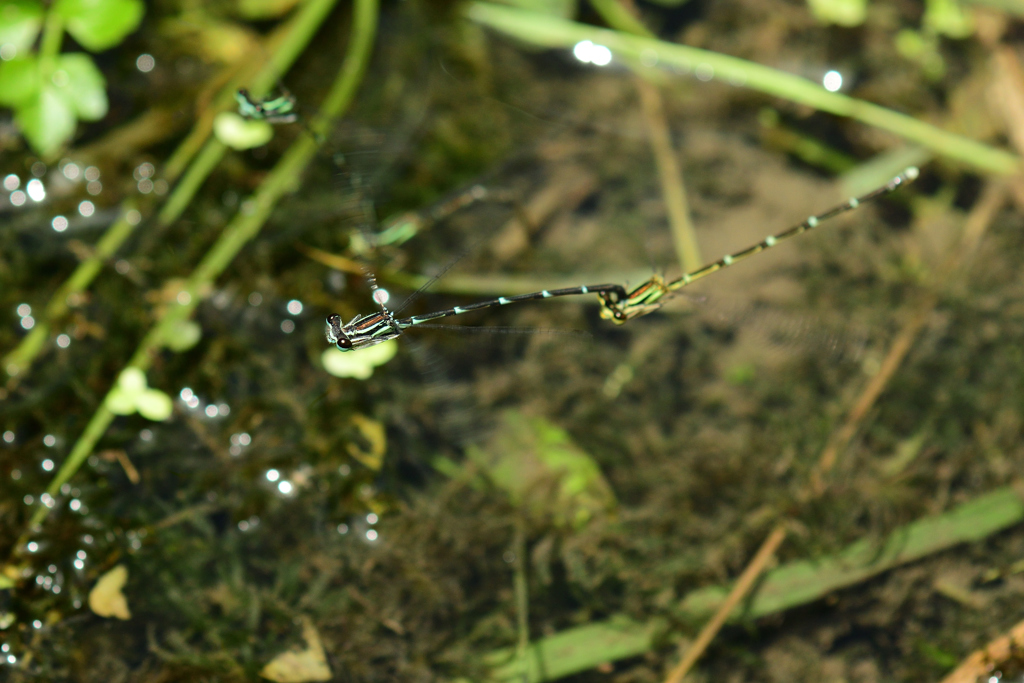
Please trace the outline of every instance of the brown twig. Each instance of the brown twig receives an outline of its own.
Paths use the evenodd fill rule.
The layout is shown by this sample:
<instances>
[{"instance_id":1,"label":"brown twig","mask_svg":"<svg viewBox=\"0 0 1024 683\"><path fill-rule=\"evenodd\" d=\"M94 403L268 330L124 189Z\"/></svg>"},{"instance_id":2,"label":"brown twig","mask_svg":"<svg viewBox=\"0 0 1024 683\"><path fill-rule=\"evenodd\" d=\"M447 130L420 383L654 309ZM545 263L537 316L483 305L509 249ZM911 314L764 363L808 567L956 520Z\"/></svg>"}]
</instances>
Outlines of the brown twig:
<instances>
[{"instance_id":1,"label":"brown twig","mask_svg":"<svg viewBox=\"0 0 1024 683\"><path fill-rule=\"evenodd\" d=\"M732 589L715 614L705 625L694 644L689 648L682 660L670 673L666 679L666 683L681 683L684 677L700 657L717 634L735 607L750 591L758 577L763 571L786 536L787 531L784 523L777 526L771 533L742 573Z\"/></svg>"},{"instance_id":2,"label":"brown twig","mask_svg":"<svg viewBox=\"0 0 1024 683\"><path fill-rule=\"evenodd\" d=\"M969 656L955 669L943 679L940 683L973 683L986 677L999 665L1011 659L1015 651L1024 648L1024 620L1011 628L1008 633L990 642L983 648L976 651Z\"/></svg>"},{"instance_id":3,"label":"brown twig","mask_svg":"<svg viewBox=\"0 0 1024 683\"><path fill-rule=\"evenodd\" d=\"M699 268L703 263L696 238L686 194L686 187L671 138L665 115L662 95L655 85L638 75L635 81L641 104L651 147L658 171L663 196L677 255L684 272L691 272Z\"/></svg>"},{"instance_id":4,"label":"brown twig","mask_svg":"<svg viewBox=\"0 0 1024 683\"><path fill-rule=\"evenodd\" d=\"M879 370L871 379L859 396L842 427L836 431L823 451L811 476L809 496L820 497L827 488L826 476L834 467L840 455L855 435L866 415L875 404L912 347L915 340L939 301L939 287L958 271L967 265L985 231L1005 202L1008 188L1006 181L991 181L985 187L981 197L968 216L960 241L952 246L943 262L931 276L932 285L911 313L891 346Z\"/></svg>"}]
</instances>

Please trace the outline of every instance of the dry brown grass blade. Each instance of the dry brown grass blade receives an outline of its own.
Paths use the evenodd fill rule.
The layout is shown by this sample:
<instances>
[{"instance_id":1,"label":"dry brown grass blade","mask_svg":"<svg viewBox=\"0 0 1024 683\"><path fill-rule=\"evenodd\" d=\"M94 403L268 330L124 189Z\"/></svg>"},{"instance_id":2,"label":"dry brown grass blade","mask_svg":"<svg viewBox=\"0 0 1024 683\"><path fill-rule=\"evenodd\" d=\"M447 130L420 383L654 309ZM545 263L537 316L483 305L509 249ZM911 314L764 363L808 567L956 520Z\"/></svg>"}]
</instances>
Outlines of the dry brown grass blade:
<instances>
[{"instance_id":1,"label":"dry brown grass blade","mask_svg":"<svg viewBox=\"0 0 1024 683\"><path fill-rule=\"evenodd\" d=\"M663 98L657 86L638 76L635 81L639 96L651 147L657 167L662 188L662 192L677 256L684 272L691 272L701 267L703 263L695 234L686 193L686 187L672 141L664 110Z\"/></svg>"},{"instance_id":2,"label":"dry brown grass blade","mask_svg":"<svg viewBox=\"0 0 1024 683\"><path fill-rule=\"evenodd\" d=\"M730 593L711 619L707 622L694 643L680 662L670 673L666 679L666 683L681 683L687 673L697 661L725 623L731 613L749 592L786 536L787 532L785 524L780 524L771 533L742 573Z\"/></svg>"},{"instance_id":3,"label":"dry brown grass blade","mask_svg":"<svg viewBox=\"0 0 1024 683\"><path fill-rule=\"evenodd\" d=\"M1011 627L1008 633L990 642L983 648L976 651L969 656L955 669L943 679L940 683L974 683L990 675L996 667L1012 658L1015 651L1019 652L1024 646L1024 620Z\"/></svg>"},{"instance_id":4,"label":"dry brown grass blade","mask_svg":"<svg viewBox=\"0 0 1024 683\"><path fill-rule=\"evenodd\" d=\"M822 496L827 488L827 475L835 466L839 457L858 430L865 416L875 404L912 347L915 340L939 301L939 286L967 265L985 231L1005 202L1008 188L1006 181L990 181L985 187L980 198L968 216L960 240L952 246L943 262L932 275L930 288L910 313L892 344L878 372L873 376L859 396L842 427L836 431L823 451L813 472L806 498Z\"/></svg>"}]
</instances>

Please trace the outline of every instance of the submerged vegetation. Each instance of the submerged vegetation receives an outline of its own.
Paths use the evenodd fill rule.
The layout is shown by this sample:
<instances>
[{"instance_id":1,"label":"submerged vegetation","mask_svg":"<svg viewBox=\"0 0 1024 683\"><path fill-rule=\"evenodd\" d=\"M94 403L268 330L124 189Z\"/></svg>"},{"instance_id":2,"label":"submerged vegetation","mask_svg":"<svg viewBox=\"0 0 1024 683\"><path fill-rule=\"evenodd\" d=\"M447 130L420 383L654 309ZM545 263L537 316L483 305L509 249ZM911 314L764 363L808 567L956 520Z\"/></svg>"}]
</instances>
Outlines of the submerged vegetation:
<instances>
[{"instance_id":1,"label":"submerged vegetation","mask_svg":"<svg viewBox=\"0 0 1024 683\"><path fill-rule=\"evenodd\" d=\"M1024 505L1017 476L1024 462L1024 324L1019 268L1024 95L1019 9L1011 3L862 3L855 0L457 3L297 0L187 1L14 0L0 12L0 371L0 679L13 681L458 680L474 681L899 680L1010 678L1019 667ZM546 298L459 315L461 334L410 325L397 339L346 354L326 344L323 319L335 312L346 322L383 304L412 317L496 298L605 281L632 288L686 272L880 185L911 164L922 167L918 183L687 288L658 311L616 327L601 318L596 297Z\"/></svg>"}]
</instances>

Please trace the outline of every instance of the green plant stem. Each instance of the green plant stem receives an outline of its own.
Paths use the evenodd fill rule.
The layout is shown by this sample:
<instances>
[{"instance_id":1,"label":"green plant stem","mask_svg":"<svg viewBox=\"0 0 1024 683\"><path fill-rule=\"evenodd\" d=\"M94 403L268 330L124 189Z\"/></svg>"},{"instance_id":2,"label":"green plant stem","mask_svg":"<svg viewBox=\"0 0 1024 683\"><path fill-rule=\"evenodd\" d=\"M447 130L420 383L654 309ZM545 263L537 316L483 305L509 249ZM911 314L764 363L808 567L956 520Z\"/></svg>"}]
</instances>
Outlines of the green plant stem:
<instances>
[{"instance_id":1,"label":"green plant stem","mask_svg":"<svg viewBox=\"0 0 1024 683\"><path fill-rule=\"evenodd\" d=\"M514 592L515 596L517 629L518 634L516 650L517 657L521 659L526 657L530 643L529 624L529 592L527 572L527 551L525 521L521 515L517 516L513 545L513 552L515 556L514 579Z\"/></svg>"},{"instance_id":2,"label":"green plant stem","mask_svg":"<svg viewBox=\"0 0 1024 683\"><path fill-rule=\"evenodd\" d=\"M120 245L134 229L135 225L141 221L129 222L128 214L136 209L135 202L127 199L122 205L120 215L98 242L92 254L79 265L68 279L60 287L50 300L31 331L16 348L3 357L2 366L11 377L18 377L31 363L49 338L53 324L67 313L69 306L69 299L85 291L102 268L104 262L112 256Z\"/></svg>"},{"instance_id":3,"label":"green plant stem","mask_svg":"<svg viewBox=\"0 0 1024 683\"><path fill-rule=\"evenodd\" d=\"M177 303L168 306L144 338L125 368L148 370L167 337L181 321L187 320L212 284L245 245L257 235L280 198L298 187L302 172L315 155L318 144L308 136L300 136L292 145L231 222L192 273L176 297ZM314 124L317 131L322 133L349 105L366 69L376 32L378 0L355 0L352 36L344 62ZM106 407L105 398L45 491L55 498L59 495L60 487L76 473L104 434L114 416ZM31 518L27 534L40 525L51 509L40 504ZM20 552L26 539L24 534L14 551Z\"/></svg>"},{"instance_id":4,"label":"green plant stem","mask_svg":"<svg viewBox=\"0 0 1024 683\"><path fill-rule=\"evenodd\" d=\"M178 219L187 207L206 179L221 160L227 148L224 144L215 138L209 138L199 153L193 159L187 170L168 197L157 216L158 225L162 228L170 225Z\"/></svg>"},{"instance_id":5,"label":"green plant stem","mask_svg":"<svg viewBox=\"0 0 1024 683\"><path fill-rule=\"evenodd\" d=\"M962 543L978 541L1024 521L1024 504L1013 487L1007 486L988 493L941 514L922 518L897 529L879 544L867 539L855 542L836 555L819 559L795 561L766 572L761 583L745 604L745 609L731 617L730 621L751 620L815 601L899 566L951 548ZM658 617L644 624L622 615L617 615L606 621L593 623L560 632L534 642L525 657L516 657L515 649L509 648L485 655L484 661L495 667L489 681L506 681L513 683L548 681L591 669L601 664L642 655L653 648L666 628L667 621ZM710 617L728 595L729 586L713 586L696 590L685 597L675 611L674 618L684 621L702 620Z\"/></svg>"},{"instance_id":6,"label":"green plant stem","mask_svg":"<svg viewBox=\"0 0 1024 683\"><path fill-rule=\"evenodd\" d=\"M730 56L686 46L568 21L541 14L484 2L472 2L465 9L466 16L473 21L502 32L528 44L549 48L569 48L584 39L607 46L617 56L631 59L656 58L659 64L687 71L696 69L728 83L749 88L836 115L848 117L890 132L934 151L939 154L985 172L1006 175L1018 173L1021 160L1017 155L950 133L924 122L874 104L829 91L807 79Z\"/></svg>"},{"instance_id":7,"label":"green plant stem","mask_svg":"<svg viewBox=\"0 0 1024 683\"><path fill-rule=\"evenodd\" d=\"M41 64L46 64L48 68L52 69L56 59L59 54L62 43L63 35L63 23L61 18L57 12L51 7L47 14L44 25L43 34L40 44L39 55Z\"/></svg>"},{"instance_id":8,"label":"green plant stem","mask_svg":"<svg viewBox=\"0 0 1024 683\"><path fill-rule=\"evenodd\" d=\"M102 263L113 255L141 222L130 224L124 218L130 210L136 208L134 202L126 201L122 206L121 216L105 233L98 244L94 256L81 264L55 294L37 320L37 325L0 363L11 378L9 386L21 380L35 359L43 349L54 324L67 312L67 299L69 295L86 291L101 269ZM150 233L150 241L154 235L178 219L204 182L223 157L226 147L216 139L208 139L211 132L213 113L196 124L189 135L172 154L161 175L171 183L187 165L187 172L170 194L158 216L158 227ZM337 0L309 0L295 16L274 33L268 44L275 47L271 57L254 77L254 81L275 83L290 67L308 44ZM43 44L54 43L59 51L62 26L55 12L49 12ZM230 106L241 81L233 80L221 90L217 101L225 103L218 111ZM143 220L148 212L142 207Z\"/></svg>"}]
</instances>

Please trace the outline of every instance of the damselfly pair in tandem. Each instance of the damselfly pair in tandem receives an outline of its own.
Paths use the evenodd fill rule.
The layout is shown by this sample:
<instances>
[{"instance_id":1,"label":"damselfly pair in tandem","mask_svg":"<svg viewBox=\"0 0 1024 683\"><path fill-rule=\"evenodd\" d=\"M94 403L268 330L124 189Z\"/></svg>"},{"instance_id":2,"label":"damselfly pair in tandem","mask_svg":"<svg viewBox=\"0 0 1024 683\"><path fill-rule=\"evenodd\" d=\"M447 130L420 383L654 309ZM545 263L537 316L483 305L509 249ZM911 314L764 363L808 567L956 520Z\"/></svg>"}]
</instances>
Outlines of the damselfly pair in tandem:
<instances>
[{"instance_id":1,"label":"damselfly pair in tandem","mask_svg":"<svg viewBox=\"0 0 1024 683\"><path fill-rule=\"evenodd\" d=\"M917 167L909 167L882 186L805 220L744 249L728 255L671 281L656 275L631 291L618 284L596 284L505 296L495 299L404 318L396 317L408 303L393 311L387 308L388 293L378 287L371 276L370 286L380 311L371 314L358 316L346 324L336 313L326 320L326 339L342 351L364 349L401 336L406 329L444 318L520 302L592 294L598 296L601 317L620 324L658 310L672 295L695 281L815 228L824 222L887 194L916 179L919 173Z\"/></svg>"}]
</instances>

